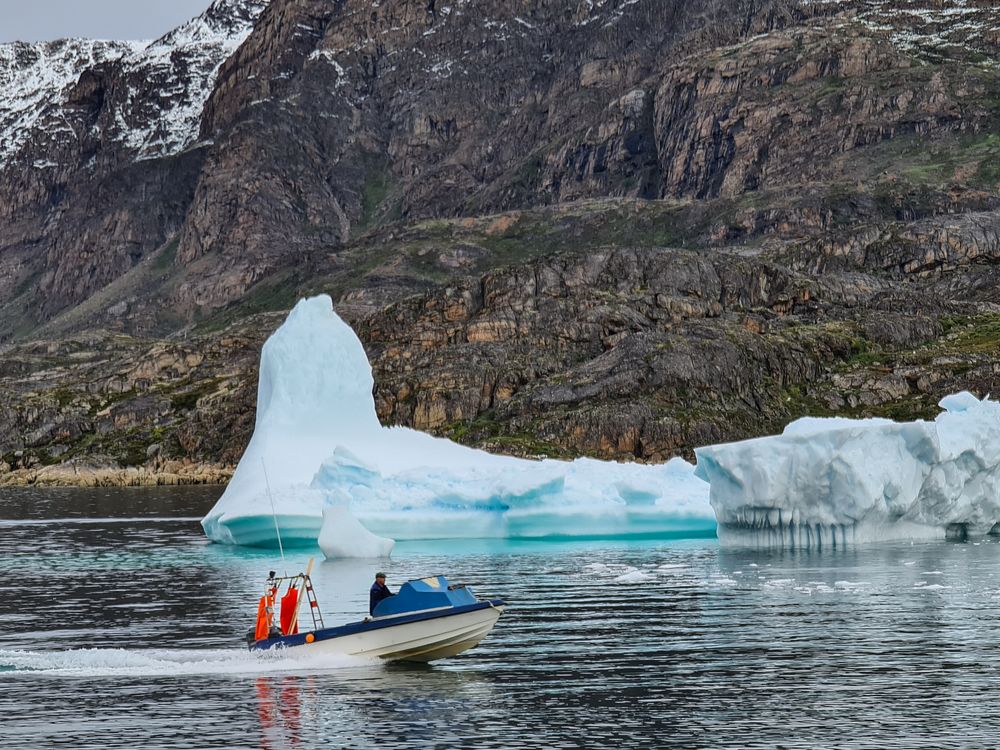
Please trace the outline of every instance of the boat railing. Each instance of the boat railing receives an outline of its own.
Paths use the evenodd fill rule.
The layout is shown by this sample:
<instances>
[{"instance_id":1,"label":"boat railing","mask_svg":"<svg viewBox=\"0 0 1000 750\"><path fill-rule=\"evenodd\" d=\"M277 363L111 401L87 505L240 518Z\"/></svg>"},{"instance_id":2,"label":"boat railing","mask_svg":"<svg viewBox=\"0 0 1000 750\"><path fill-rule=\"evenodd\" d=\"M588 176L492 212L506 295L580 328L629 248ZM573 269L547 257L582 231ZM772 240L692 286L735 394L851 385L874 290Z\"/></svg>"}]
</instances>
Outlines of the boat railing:
<instances>
[{"instance_id":1,"label":"boat railing","mask_svg":"<svg viewBox=\"0 0 1000 750\"><path fill-rule=\"evenodd\" d=\"M305 572L290 576L278 576L275 571L270 571L266 584L267 592L271 602L280 601L282 609L288 604L292 609L291 615L286 618L284 610L280 612L278 621L281 625L281 635L288 635L295 633L299 622L299 613L304 593L309 605L309 610L312 621L313 631L325 628L322 615L310 575L313 562L310 558ZM283 586L285 592L279 600L276 595ZM273 611L269 613L273 619ZM296 594L290 594L294 590Z\"/></svg>"}]
</instances>

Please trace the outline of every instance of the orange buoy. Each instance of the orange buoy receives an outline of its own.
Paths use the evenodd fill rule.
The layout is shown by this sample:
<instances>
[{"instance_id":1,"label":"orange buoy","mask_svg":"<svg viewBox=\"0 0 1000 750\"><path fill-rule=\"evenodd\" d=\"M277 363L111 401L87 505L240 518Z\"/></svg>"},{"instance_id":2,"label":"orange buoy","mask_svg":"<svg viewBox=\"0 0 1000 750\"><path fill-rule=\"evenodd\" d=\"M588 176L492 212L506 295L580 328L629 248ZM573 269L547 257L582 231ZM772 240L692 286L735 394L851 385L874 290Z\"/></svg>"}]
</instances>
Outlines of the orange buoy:
<instances>
[{"instance_id":1,"label":"orange buoy","mask_svg":"<svg viewBox=\"0 0 1000 750\"><path fill-rule=\"evenodd\" d=\"M306 634L305 639L306 643L313 643L315 639L315 637L313 633L310 633Z\"/></svg>"}]
</instances>

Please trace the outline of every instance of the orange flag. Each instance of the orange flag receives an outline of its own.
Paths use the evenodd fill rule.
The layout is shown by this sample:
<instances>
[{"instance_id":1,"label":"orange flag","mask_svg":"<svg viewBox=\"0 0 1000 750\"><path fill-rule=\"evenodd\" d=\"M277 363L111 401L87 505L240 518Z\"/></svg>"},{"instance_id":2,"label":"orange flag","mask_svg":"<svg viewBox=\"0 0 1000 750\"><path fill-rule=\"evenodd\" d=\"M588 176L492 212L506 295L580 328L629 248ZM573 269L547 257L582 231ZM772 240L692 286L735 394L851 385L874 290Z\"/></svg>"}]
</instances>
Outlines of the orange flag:
<instances>
[{"instance_id":1,"label":"orange flag","mask_svg":"<svg viewBox=\"0 0 1000 750\"><path fill-rule=\"evenodd\" d=\"M298 594L297 588L290 588L281 599L280 616L281 630L284 635L290 635L298 632L298 624L296 624L292 632L288 632L296 609Z\"/></svg>"},{"instance_id":2,"label":"orange flag","mask_svg":"<svg viewBox=\"0 0 1000 750\"><path fill-rule=\"evenodd\" d=\"M269 619L267 611L267 596L261 596L259 603L258 610L255 633L255 639L259 640L267 638L270 627Z\"/></svg>"}]
</instances>

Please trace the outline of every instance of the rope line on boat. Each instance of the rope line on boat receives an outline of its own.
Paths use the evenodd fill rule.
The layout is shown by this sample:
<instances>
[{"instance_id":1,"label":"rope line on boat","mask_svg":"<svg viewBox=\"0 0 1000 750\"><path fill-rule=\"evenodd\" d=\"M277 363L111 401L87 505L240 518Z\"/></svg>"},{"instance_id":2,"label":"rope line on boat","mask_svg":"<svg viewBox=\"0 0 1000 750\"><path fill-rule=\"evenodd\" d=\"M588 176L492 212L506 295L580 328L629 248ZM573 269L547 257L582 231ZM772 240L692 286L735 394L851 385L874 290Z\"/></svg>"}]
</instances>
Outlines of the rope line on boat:
<instances>
[{"instance_id":1,"label":"rope line on boat","mask_svg":"<svg viewBox=\"0 0 1000 750\"><path fill-rule=\"evenodd\" d=\"M286 564L280 532L273 498L270 487L266 469L266 464L262 455L261 460L267 493L272 509L272 515L274 522L279 549L283 567ZM284 571L287 577L287 567Z\"/></svg>"}]
</instances>

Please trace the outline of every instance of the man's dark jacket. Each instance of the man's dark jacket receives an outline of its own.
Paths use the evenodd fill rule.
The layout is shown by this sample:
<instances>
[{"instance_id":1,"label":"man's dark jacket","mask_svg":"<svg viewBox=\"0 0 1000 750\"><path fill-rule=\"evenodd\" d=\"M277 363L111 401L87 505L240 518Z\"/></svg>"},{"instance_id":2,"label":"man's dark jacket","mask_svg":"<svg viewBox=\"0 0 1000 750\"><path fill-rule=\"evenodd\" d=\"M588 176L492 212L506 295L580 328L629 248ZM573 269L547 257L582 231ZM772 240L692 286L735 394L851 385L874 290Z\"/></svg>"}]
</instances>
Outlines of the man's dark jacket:
<instances>
[{"instance_id":1,"label":"man's dark jacket","mask_svg":"<svg viewBox=\"0 0 1000 750\"><path fill-rule=\"evenodd\" d=\"M370 590L370 614L373 615L376 605L381 601L393 595L387 586L376 581L372 586Z\"/></svg>"}]
</instances>

